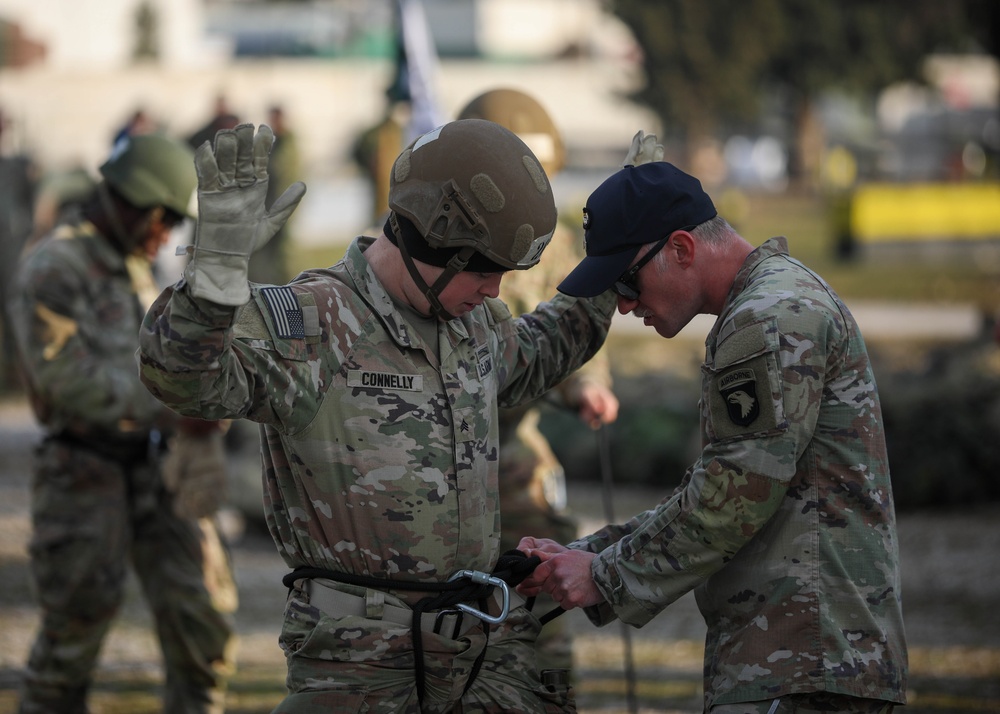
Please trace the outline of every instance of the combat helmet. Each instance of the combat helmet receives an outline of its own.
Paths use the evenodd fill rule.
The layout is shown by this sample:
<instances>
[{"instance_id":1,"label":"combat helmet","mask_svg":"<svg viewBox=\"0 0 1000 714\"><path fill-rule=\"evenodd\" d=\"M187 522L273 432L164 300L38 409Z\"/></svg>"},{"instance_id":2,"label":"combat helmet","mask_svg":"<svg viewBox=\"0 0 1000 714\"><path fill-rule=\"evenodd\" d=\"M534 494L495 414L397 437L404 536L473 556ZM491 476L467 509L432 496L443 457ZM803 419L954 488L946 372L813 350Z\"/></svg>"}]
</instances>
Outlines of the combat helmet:
<instances>
[{"instance_id":1,"label":"combat helmet","mask_svg":"<svg viewBox=\"0 0 1000 714\"><path fill-rule=\"evenodd\" d=\"M146 209L162 206L182 216L194 218L194 197L197 186L197 177L194 166L194 154L186 145L161 135L151 134L130 137L116 144L109 158L100 168L100 173L111 188L136 208Z\"/></svg>"},{"instance_id":2,"label":"combat helmet","mask_svg":"<svg viewBox=\"0 0 1000 714\"><path fill-rule=\"evenodd\" d=\"M508 88L497 88L482 93L468 102L458 115L459 119L477 118L494 122L514 132L533 152L550 178L563 169L565 162L565 145L561 135L549 113L536 99L522 91Z\"/></svg>"},{"instance_id":3,"label":"combat helmet","mask_svg":"<svg viewBox=\"0 0 1000 714\"><path fill-rule=\"evenodd\" d=\"M525 269L537 264L556 227L556 211L551 186L545 173L531 149L511 131L493 122L477 119L455 120L419 137L400 154L392 167L388 199L390 211L386 235L398 245L411 276L440 316L450 319L437 298L456 273L465 270L492 272ZM413 264L413 258L447 270L428 288Z\"/></svg>"}]
</instances>

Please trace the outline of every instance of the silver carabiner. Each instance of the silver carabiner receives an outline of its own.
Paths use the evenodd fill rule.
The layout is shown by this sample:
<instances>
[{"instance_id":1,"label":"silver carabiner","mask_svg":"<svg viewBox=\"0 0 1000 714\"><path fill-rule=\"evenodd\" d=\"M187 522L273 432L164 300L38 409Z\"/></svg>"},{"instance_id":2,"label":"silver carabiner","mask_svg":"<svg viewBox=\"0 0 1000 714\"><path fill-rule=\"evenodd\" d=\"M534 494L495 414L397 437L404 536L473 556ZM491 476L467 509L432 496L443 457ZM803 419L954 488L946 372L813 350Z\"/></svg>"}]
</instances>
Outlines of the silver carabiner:
<instances>
[{"instance_id":1,"label":"silver carabiner","mask_svg":"<svg viewBox=\"0 0 1000 714\"><path fill-rule=\"evenodd\" d=\"M490 624L500 624L508 617L510 606L510 596L508 584L501 579L484 572L469 570L456 571L449 579L448 583L461 578L467 578L480 585L488 584L500 588L502 593L502 605L500 614L495 617L466 604L456 604L456 608L481 619Z\"/></svg>"}]
</instances>

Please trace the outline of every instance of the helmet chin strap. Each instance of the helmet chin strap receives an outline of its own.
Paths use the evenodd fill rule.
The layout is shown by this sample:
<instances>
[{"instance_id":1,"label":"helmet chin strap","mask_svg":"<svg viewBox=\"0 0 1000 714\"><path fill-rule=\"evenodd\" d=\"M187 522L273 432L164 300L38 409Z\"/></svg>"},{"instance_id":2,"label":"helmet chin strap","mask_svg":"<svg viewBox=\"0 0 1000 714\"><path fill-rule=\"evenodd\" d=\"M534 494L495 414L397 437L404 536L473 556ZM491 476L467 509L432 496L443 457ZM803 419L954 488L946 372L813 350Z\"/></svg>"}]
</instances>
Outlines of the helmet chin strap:
<instances>
[{"instance_id":1,"label":"helmet chin strap","mask_svg":"<svg viewBox=\"0 0 1000 714\"><path fill-rule=\"evenodd\" d=\"M455 316L451 314L444 308L439 299L439 295L453 278L467 266L475 251L473 247L468 246L464 247L449 260L444 270L432 286L428 286L409 253L395 214L391 212L389 216L389 221L391 228L397 239L397 245L402 255L404 264L417 287L428 301L433 315L444 321L455 319Z\"/></svg>"}]
</instances>

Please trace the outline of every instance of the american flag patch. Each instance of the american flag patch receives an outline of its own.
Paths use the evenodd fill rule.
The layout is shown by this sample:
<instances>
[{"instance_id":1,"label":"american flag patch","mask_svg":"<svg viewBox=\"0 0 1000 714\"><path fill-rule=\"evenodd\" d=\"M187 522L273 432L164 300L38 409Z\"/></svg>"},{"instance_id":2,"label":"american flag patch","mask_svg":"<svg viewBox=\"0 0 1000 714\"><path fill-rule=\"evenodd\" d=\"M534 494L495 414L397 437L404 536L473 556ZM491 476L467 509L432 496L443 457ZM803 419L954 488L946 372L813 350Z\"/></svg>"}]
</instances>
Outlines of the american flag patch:
<instances>
[{"instance_id":1,"label":"american flag patch","mask_svg":"<svg viewBox=\"0 0 1000 714\"><path fill-rule=\"evenodd\" d=\"M277 337L285 338L304 339L305 335L304 330L303 312L292 289L288 287L269 287L260 289L260 293L270 312Z\"/></svg>"}]
</instances>

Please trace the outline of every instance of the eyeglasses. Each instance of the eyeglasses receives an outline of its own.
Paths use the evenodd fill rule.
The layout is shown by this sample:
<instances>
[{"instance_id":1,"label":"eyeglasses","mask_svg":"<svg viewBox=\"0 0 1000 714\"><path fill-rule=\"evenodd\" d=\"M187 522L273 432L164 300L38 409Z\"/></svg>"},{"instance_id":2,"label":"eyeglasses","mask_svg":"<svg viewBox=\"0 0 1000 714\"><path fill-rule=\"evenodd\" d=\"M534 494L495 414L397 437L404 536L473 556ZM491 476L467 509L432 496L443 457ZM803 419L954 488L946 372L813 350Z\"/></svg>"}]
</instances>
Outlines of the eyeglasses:
<instances>
[{"instance_id":1,"label":"eyeglasses","mask_svg":"<svg viewBox=\"0 0 1000 714\"><path fill-rule=\"evenodd\" d=\"M669 235L658 241L639 261L620 276L613 286L613 289L618 295L626 300L635 301L639 298L640 292L635 283L638 273L666 244L670 237Z\"/></svg>"}]
</instances>

